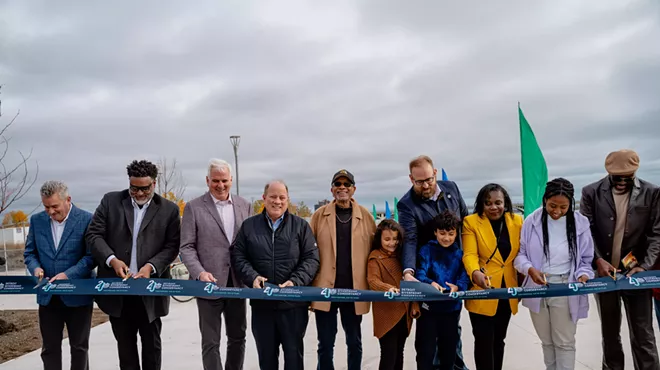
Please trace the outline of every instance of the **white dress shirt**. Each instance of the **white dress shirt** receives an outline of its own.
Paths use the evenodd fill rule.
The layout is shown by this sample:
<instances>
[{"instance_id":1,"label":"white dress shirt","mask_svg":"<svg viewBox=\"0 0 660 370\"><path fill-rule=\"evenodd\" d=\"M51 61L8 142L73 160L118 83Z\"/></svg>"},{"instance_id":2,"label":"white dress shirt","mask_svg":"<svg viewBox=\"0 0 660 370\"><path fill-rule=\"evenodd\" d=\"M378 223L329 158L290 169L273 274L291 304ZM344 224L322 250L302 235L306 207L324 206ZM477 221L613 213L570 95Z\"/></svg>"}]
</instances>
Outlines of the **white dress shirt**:
<instances>
[{"instance_id":1,"label":"white dress shirt","mask_svg":"<svg viewBox=\"0 0 660 370\"><path fill-rule=\"evenodd\" d=\"M234 216L233 201L230 194L227 200L223 201L217 199L211 194L213 200L217 211L223 225L229 243L232 243L233 239L234 230L235 222Z\"/></svg>"},{"instance_id":2,"label":"white dress shirt","mask_svg":"<svg viewBox=\"0 0 660 370\"><path fill-rule=\"evenodd\" d=\"M134 275L138 273L140 267L137 264L137 239L144 216L150 204L151 199L140 208L133 198L130 199L132 203L134 211L134 219L132 240L131 259L129 263L129 269L130 273ZM110 267L110 263L112 259L116 258L113 253L106 261L107 266ZM152 270L152 274L157 273L154 265L150 263Z\"/></svg>"},{"instance_id":3,"label":"white dress shirt","mask_svg":"<svg viewBox=\"0 0 660 370\"><path fill-rule=\"evenodd\" d=\"M55 249L57 250L63 234L65 228L66 222L69 216L71 211L72 206L71 204L69 210L63 221L61 222L56 221L51 218L50 221L51 230L53 238Z\"/></svg>"}]
</instances>

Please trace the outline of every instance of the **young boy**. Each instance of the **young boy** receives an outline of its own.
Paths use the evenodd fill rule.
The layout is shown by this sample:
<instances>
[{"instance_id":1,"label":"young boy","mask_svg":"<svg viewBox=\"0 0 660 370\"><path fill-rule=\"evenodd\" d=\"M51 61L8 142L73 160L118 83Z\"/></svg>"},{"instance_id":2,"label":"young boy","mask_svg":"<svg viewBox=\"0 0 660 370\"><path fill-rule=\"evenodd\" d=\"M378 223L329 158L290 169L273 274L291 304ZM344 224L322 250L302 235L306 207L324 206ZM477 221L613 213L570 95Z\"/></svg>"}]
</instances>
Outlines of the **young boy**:
<instances>
[{"instance_id":1,"label":"young boy","mask_svg":"<svg viewBox=\"0 0 660 370\"><path fill-rule=\"evenodd\" d=\"M416 273L416 278L421 282L430 284L440 291L445 293L468 290L469 279L462 263L463 252L456 241L458 228L460 223L459 219L449 211L445 211L431 221L436 239L423 246L419 252L419 267ZM441 365L440 369L452 370L455 358L458 335L458 327L462 305L460 300L444 301L426 302L422 304L422 311L416 330L415 346L417 354L417 369L432 369L437 341L438 355Z\"/></svg>"}]
</instances>

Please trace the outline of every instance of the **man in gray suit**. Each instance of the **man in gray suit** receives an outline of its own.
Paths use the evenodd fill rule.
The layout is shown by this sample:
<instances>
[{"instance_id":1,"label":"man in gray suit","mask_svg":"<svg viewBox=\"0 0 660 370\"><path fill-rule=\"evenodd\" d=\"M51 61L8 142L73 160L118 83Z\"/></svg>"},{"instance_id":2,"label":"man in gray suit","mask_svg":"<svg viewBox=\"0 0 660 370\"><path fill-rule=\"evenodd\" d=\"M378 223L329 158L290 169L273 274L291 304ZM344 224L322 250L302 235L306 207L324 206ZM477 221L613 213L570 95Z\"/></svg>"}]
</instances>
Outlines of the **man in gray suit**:
<instances>
[{"instance_id":1,"label":"man in gray suit","mask_svg":"<svg viewBox=\"0 0 660 370\"><path fill-rule=\"evenodd\" d=\"M105 194L93 216L86 235L86 242L90 247L92 255L98 264L98 278L128 277L139 278L170 278L169 266L177 256L180 242L180 218L178 205L165 199L154 192L158 170L153 163L143 160L132 162L127 168L129 180L129 189ZM160 317L168 315L170 296L117 296L104 295L95 297L99 308L109 316L113 332L117 342L120 370L160 370L162 361L161 334L162 325ZM142 345L142 368L138 353L137 338L139 332Z\"/></svg>"},{"instance_id":2,"label":"man in gray suit","mask_svg":"<svg viewBox=\"0 0 660 370\"><path fill-rule=\"evenodd\" d=\"M241 280L237 278L230 264L231 244L243 221L252 215L252 208L250 203L239 196L230 194L233 179L230 164L223 160L212 159L209 164L206 179L209 190L203 195L188 202L184 210L182 226L180 255L192 278L205 282L212 282L221 287L243 287ZM227 341L227 351L225 369L232 370L239 370L243 368L246 338L246 303L244 299L212 299L197 297L200 332L202 336L202 362L205 370L223 369L219 348L221 339L222 317L223 313L225 318Z\"/></svg>"}]
</instances>

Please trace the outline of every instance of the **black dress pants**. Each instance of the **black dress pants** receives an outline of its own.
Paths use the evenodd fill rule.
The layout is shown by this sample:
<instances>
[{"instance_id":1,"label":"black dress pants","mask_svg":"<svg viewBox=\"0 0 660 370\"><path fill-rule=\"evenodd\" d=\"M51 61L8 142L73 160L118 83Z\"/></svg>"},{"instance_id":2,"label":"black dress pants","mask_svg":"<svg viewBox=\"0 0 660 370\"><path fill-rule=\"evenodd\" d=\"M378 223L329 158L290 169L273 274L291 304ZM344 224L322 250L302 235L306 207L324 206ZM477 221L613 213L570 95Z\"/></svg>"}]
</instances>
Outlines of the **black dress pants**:
<instances>
[{"instance_id":1,"label":"black dress pants","mask_svg":"<svg viewBox=\"0 0 660 370\"><path fill-rule=\"evenodd\" d=\"M505 340L511 315L511 309L508 299L499 300L497 310L495 315L491 317L470 312L470 319L473 329L473 333L475 340L475 346L474 351L476 370L502 370L505 346Z\"/></svg>"},{"instance_id":2,"label":"black dress pants","mask_svg":"<svg viewBox=\"0 0 660 370\"><path fill-rule=\"evenodd\" d=\"M119 358L119 368L122 370L160 370L162 361L161 333L162 325L160 318L156 318L153 322L149 322L144 304L140 296L123 296L123 305L120 317L110 317L112 329L117 342ZM138 332L140 336L142 347L142 367L140 367L140 358L138 353L137 338Z\"/></svg>"},{"instance_id":3,"label":"black dress pants","mask_svg":"<svg viewBox=\"0 0 660 370\"><path fill-rule=\"evenodd\" d=\"M261 370L277 370L279 366L279 353L281 344L284 355L284 370L304 370L304 337L309 319L307 307L304 306L284 309L257 308L253 306L251 316L252 333L255 339Z\"/></svg>"}]
</instances>

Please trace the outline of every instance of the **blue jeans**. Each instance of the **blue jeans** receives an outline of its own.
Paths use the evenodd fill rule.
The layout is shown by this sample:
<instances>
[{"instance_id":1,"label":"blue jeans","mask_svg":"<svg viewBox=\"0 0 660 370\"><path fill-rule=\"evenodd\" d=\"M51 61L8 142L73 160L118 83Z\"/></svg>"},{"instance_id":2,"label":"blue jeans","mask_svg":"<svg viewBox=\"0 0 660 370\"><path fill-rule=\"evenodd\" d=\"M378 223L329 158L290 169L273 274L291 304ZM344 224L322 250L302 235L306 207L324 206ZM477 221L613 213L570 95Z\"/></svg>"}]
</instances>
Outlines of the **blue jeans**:
<instances>
[{"instance_id":1,"label":"blue jeans","mask_svg":"<svg viewBox=\"0 0 660 370\"><path fill-rule=\"evenodd\" d=\"M355 307L354 303L339 303L333 302L329 312L315 311L318 342L318 361L317 370L334 370L334 365L333 361L334 353L334 348L337 331L337 314L340 313L342 326L345 334L347 349L348 370L357 370L361 369L362 354L361 327L362 315L355 315Z\"/></svg>"},{"instance_id":2,"label":"blue jeans","mask_svg":"<svg viewBox=\"0 0 660 370\"><path fill-rule=\"evenodd\" d=\"M469 370L465 364L463 359L462 348L462 329L459 322L458 327L458 340L456 350L456 356L454 362L454 370ZM440 360L437 349L436 347L436 352L434 360L434 368L439 368L440 364ZM460 321L460 316L459 319Z\"/></svg>"}]
</instances>

